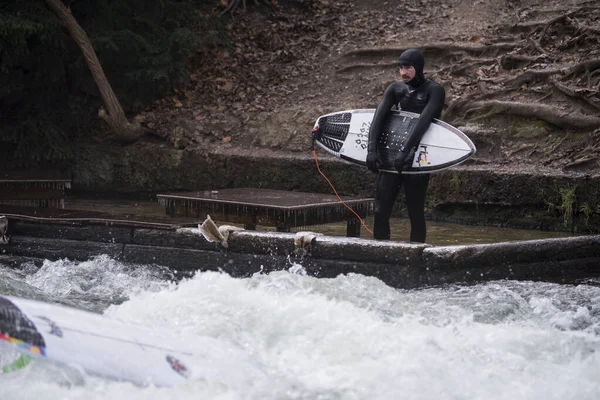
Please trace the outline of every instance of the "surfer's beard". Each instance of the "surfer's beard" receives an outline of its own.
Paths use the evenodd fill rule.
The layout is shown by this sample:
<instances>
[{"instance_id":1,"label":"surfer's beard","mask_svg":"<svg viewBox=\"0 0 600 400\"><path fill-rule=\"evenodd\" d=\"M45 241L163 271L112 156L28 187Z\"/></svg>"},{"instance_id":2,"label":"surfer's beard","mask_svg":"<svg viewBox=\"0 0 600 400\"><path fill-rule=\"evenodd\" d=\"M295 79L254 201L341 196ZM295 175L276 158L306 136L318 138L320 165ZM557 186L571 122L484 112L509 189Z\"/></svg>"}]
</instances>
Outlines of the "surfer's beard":
<instances>
[{"instance_id":1,"label":"surfer's beard","mask_svg":"<svg viewBox=\"0 0 600 400\"><path fill-rule=\"evenodd\" d=\"M411 80L410 76L406 75L401 75L401 79L404 81L409 81Z\"/></svg>"}]
</instances>

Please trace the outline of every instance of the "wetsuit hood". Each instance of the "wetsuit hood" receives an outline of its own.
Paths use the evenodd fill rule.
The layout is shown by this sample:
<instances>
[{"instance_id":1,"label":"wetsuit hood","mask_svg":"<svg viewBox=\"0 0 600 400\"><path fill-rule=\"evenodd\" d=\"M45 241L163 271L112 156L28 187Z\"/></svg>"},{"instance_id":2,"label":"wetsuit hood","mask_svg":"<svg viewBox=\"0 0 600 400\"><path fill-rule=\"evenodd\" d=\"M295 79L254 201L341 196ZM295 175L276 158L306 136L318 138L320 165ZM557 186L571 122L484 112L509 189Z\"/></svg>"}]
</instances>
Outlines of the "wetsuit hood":
<instances>
[{"instance_id":1,"label":"wetsuit hood","mask_svg":"<svg viewBox=\"0 0 600 400\"><path fill-rule=\"evenodd\" d=\"M416 72L415 76L411 81L407 82L408 85L414 88L421 86L425 81L424 72L424 57L422 53L417 49L408 49L403 52L399 58L398 63L399 66L406 65L413 66Z\"/></svg>"}]
</instances>

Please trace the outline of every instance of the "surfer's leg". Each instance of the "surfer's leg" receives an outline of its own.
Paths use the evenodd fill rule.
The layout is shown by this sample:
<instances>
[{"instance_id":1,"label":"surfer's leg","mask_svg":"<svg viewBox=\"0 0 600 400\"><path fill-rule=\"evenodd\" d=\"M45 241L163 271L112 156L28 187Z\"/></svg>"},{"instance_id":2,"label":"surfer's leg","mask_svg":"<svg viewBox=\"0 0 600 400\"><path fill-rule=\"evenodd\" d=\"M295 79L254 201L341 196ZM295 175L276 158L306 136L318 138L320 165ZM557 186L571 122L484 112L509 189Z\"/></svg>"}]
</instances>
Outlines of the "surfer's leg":
<instances>
[{"instance_id":1,"label":"surfer's leg","mask_svg":"<svg viewBox=\"0 0 600 400\"><path fill-rule=\"evenodd\" d=\"M425 213L424 213L426 193L429 181L429 174L404 175L404 176L405 191L407 207L411 225L410 241L424 243L426 238L426 230Z\"/></svg>"},{"instance_id":2,"label":"surfer's leg","mask_svg":"<svg viewBox=\"0 0 600 400\"><path fill-rule=\"evenodd\" d=\"M374 225L373 231L374 233L374 238L378 240L390 240L390 223L389 221L396 198L397 197L402 180L401 175L393 173L379 172L375 200Z\"/></svg>"}]
</instances>

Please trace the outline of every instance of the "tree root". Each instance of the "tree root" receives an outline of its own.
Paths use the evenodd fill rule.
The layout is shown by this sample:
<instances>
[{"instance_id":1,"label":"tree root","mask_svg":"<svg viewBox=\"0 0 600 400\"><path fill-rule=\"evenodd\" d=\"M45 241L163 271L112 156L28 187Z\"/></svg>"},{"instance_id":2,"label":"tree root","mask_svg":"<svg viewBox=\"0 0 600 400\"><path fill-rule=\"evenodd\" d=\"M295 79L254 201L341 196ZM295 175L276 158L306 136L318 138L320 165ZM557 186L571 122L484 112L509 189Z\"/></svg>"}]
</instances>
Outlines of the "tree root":
<instances>
[{"instance_id":1,"label":"tree root","mask_svg":"<svg viewBox=\"0 0 600 400\"><path fill-rule=\"evenodd\" d=\"M583 167L587 167L588 165L593 164L599 165L599 160L597 156L586 156L588 157L583 157L574 161L563 166L563 168L567 169L571 169Z\"/></svg>"},{"instance_id":2,"label":"tree root","mask_svg":"<svg viewBox=\"0 0 600 400\"><path fill-rule=\"evenodd\" d=\"M549 52L543 48L539 40L534 39L534 38L531 37L527 39L531 47L536 51L542 54L546 54Z\"/></svg>"},{"instance_id":3,"label":"tree root","mask_svg":"<svg viewBox=\"0 0 600 400\"><path fill-rule=\"evenodd\" d=\"M504 94L510 93L515 91L517 89L511 88L502 89L483 93L476 93L469 96L464 97L450 103L449 107L445 110L442 116L442 120L452 124L458 124L459 122L457 118L455 121L455 117L459 114L463 115L464 113L465 105L471 103L485 101Z\"/></svg>"},{"instance_id":4,"label":"tree root","mask_svg":"<svg viewBox=\"0 0 600 400\"><path fill-rule=\"evenodd\" d=\"M222 0L221 2L225 7L225 9L219 13L219 17L221 17L229 12L233 12L242 2L242 7L243 11L246 11L247 6L247 0L229 0L227 3L227 0ZM255 6L259 6L259 0L253 0ZM270 2L267 0L263 0L266 4Z\"/></svg>"},{"instance_id":5,"label":"tree root","mask_svg":"<svg viewBox=\"0 0 600 400\"><path fill-rule=\"evenodd\" d=\"M517 154L522 153L530 150L530 154L534 152L538 148L538 144L531 144L523 143L519 145L514 149L507 151L505 155L508 158L512 158Z\"/></svg>"},{"instance_id":6,"label":"tree root","mask_svg":"<svg viewBox=\"0 0 600 400\"><path fill-rule=\"evenodd\" d=\"M514 87L520 87L525 84L528 84L539 81L547 81L550 76L562 73L563 71L554 69L556 70L531 70L527 71L520 75L514 78L505 79L499 80L489 80L493 83L499 83L507 86Z\"/></svg>"},{"instance_id":7,"label":"tree root","mask_svg":"<svg viewBox=\"0 0 600 400\"><path fill-rule=\"evenodd\" d=\"M584 72L589 73L599 68L600 68L600 59L596 59L583 62L567 69L536 70L529 70L518 76L517 77L504 80L489 80L492 82L516 87L538 81L546 81L553 75L564 73L566 79L577 73Z\"/></svg>"},{"instance_id":8,"label":"tree root","mask_svg":"<svg viewBox=\"0 0 600 400\"><path fill-rule=\"evenodd\" d=\"M576 13L577 13L583 9L583 7L580 7L580 8L569 11L566 13L551 19L545 23L540 34L540 36L538 39L539 43L541 43L543 39L551 25L558 22L565 20L569 17Z\"/></svg>"},{"instance_id":9,"label":"tree root","mask_svg":"<svg viewBox=\"0 0 600 400\"><path fill-rule=\"evenodd\" d=\"M480 59L468 58L461 61L468 63L459 65L446 67L436 71L432 71L431 74L442 74L448 72L453 75L464 75L462 72L470 68L478 68L484 65L488 65L496 63L496 58ZM393 68L397 67L397 62L392 62L390 63L362 63L352 64L335 69L335 73L342 73L351 72L358 69L371 69L375 68L379 69L388 68Z\"/></svg>"},{"instance_id":10,"label":"tree root","mask_svg":"<svg viewBox=\"0 0 600 400\"><path fill-rule=\"evenodd\" d=\"M111 128L113 135L107 134L106 139L121 143L132 143L140 139L146 132L136 120L130 121L119 115L115 116L107 112L104 108L100 108L97 115L106 122Z\"/></svg>"},{"instance_id":11,"label":"tree root","mask_svg":"<svg viewBox=\"0 0 600 400\"><path fill-rule=\"evenodd\" d=\"M335 73L341 73L350 72L354 71L358 69L375 69L373 68L381 69L385 69L397 67L397 62L387 63L382 64L378 63L372 63L368 64L364 63L358 64L353 64L343 67L335 69Z\"/></svg>"},{"instance_id":12,"label":"tree root","mask_svg":"<svg viewBox=\"0 0 600 400\"><path fill-rule=\"evenodd\" d=\"M498 59L494 58L477 59L471 58L466 58L461 60L461 65L452 65L441 69L434 72L436 74L442 74L448 72L452 75L464 75L463 72L471 68L479 68L483 65L490 65L496 63Z\"/></svg>"},{"instance_id":13,"label":"tree root","mask_svg":"<svg viewBox=\"0 0 600 400\"><path fill-rule=\"evenodd\" d=\"M537 9L533 9L529 6L520 8L516 12L517 20L522 21L521 15L526 11L531 11L528 17L538 16L544 14L552 14L563 13L567 12L571 10L571 8L557 8ZM583 6L579 8L581 8L584 10L588 10L590 11L599 9L598 7L590 6ZM537 26L542 24L545 22L536 22Z\"/></svg>"},{"instance_id":14,"label":"tree root","mask_svg":"<svg viewBox=\"0 0 600 400\"><path fill-rule=\"evenodd\" d=\"M501 67L507 70L517 69L522 68L529 65L533 63L547 62L551 61L547 55L543 54L536 56L531 56L515 54L508 54L500 57L500 63Z\"/></svg>"},{"instance_id":15,"label":"tree root","mask_svg":"<svg viewBox=\"0 0 600 400\"><path fill-rule=\"evenodd\" d=\"M490 110L486 116L498 114L502 114L519 117L540 119L560 128L565 129L591 130L600 127L600 118L575 112L570 113L564 112L560 112L556 107L540 104L533 104L507 101L493 100L485 101L470 102L462 107L465 111L465 115L474 112L481 110Z\"/></svg>"},{"instance_id":16,"label":"tree root","mask_svg":"<svg viewBox=\"0 0 600 400\"><path fill-rule=\"evenodd\" d=\"M549 26L556 22L557 22L566 17L581 11L594 11L600 9L600 7L588 6L584 6L576 9L556 9L538 10L536 14L547 13L552 14L561 13L561 15L556 17L540 21L534 21L519 23L510 27L511 32L528 32L535 31L540 28L547 30ZM520 14L526 9L522 9L517 12L517 19L521 20Z\"/></svg>"},{"instance_id":17,"label":"tree root","mask_svg":"<svg viewBox=\"0 0 600 400\"><path fill-rule=\"evenodd\" d=\"M600 59L593 60L589 60L576 65L568 69L565 78L567 78L574 74L582 72L590 73L590 72L600 68Z\"/></svg>"},{"instance_id":18,"label":"tree root","mask_svg":"<svg viewBox=\"0 0 600 400\"><path fill-rule=\"evenodd\" d=\"M569 136L565 135L554 143L551 147L551 148L547 150L542 154L547 157L556 151L565 141L568 137Z\"/></svg>"},{"instance_id":19,"label":"tree root","mask_svg":"<svg viewBox=\"0 0 600 400\"><path fill-rule=\"evenodd\" d=\"M445 43L424 45L419 47L426 59L429 57L439 57L441 54L449 52L461 52L477 56L490 55L496 56L501 52L512 51L518 48L520 44L517 42L511 42L507 43L500 43L484 46L476 46L451 43ZM360 58L365 57L369 58L376 57L397 57L408 48L374 48L353 50L345 53L338 58L338 60L349 58Z\"/></svg>"},{"instance_id":20,"label":"tree root","mask_svg":"<svg viewBox=\"0 0 600 400\"><path fill-rule=\"evenodd\" d=\"M597 90L584 89L578 88L574 89L568 86L561 83L554 79L549 79L556 89L570 97L583 100L588 104L600 110L600 102L589 95L597 94Z\"/></svg>"}]
</instances>

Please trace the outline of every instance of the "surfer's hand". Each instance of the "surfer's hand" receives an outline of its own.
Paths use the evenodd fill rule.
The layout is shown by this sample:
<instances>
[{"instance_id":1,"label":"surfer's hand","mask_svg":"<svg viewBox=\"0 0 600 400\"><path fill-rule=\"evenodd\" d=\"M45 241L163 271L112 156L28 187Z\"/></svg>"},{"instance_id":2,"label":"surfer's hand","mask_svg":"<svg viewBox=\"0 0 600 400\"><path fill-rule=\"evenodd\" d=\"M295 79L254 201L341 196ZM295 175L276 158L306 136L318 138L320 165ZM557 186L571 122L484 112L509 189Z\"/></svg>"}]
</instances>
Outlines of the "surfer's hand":
<instances>
[{"instance_id":1,"label":"surfer's hand","mask_svg":"<svg viewBox=\"0 0 600 400\"><path fill-rule=\"evenodd\" d=\"M312 131L312 136L313 140L317 140L321 138L321 133L320 128L319 126L315 126Z\"/></svg>"},{"instance_id":2,"label":"surfer's hand","mask_svg":"<svg viewBox=\"0 0 600 400\"><path fill-rule=\"evenodd\" d=\"M400 152L398 156L394 161L394 168L399 172L397 173L402 173L402 170L407 167L407 161L409 154L402 152Z\"/></svg>"},{"instance_id":3,"label":"surfer's hand","mask_svg":"<svg viewBox=\"0 0 600 400\"><path fill-rule=\"evenodd\" d=\"M379 172L379 168L380 162L378 156L376 152L369 152L367 155L366 160L366 164L369 170L375 173Z\"/></svg>"}]
</instances>

